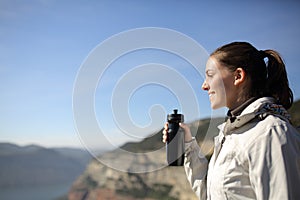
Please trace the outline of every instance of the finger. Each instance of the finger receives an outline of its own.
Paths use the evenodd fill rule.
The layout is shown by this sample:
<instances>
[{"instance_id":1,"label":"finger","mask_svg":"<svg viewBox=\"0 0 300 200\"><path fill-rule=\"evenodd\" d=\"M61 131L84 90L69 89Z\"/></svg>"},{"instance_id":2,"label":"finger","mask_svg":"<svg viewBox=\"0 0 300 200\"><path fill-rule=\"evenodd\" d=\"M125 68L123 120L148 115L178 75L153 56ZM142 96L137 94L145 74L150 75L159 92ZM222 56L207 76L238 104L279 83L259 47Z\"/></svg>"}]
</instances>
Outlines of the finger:
<instances>
[{"instance_id":1,"label":"finger","mask_svg":"<svg viewBox=\"0 0 300 200\"><path fill-rule=\"evenodd\" d=\"M166 143L167 139L167 136L165 135L163 135L163 143Z\"/></svg>"},{"instance_id":2,"label":"finger","mask_svg":"<svg viewBox=\"0 0 300 200\"><path fill-rule=\"evenodd\" d=\"M164 137L165 136L166 136L168 132L168 130L163 130L162 132Z\"/></svg>"},{"instance_id":3,"label":"finger","mask_svg":"<svg viewBox=\"0 0 300 200\"><path fill-rule=\"evenodd\" d=\"M162 139L163 143L166 143L167 139L168 127L168 123L166 123L164 127L164 130L162 131L163 137L162 135L163 141Z\"/></svg>"},{"instance_id":4,"label":"finger","mask_svg":"<svg viewBox=\"0 0 300 200\"><path fill-rule=\"evenodd\" d=\"M167 121L164 126L164 129L168 129L168 125L169 125Z\"/></svg>"}]
</instances>

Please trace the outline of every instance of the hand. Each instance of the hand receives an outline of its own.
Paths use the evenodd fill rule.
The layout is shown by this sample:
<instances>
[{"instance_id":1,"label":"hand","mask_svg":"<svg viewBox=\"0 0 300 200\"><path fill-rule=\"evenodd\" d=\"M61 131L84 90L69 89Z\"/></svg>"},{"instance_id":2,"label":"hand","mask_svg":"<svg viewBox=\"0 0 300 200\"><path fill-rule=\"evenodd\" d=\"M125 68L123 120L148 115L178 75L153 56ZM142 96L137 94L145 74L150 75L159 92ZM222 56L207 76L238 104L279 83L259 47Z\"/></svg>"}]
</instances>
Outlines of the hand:
<instances>
[{"instance_id":1,"label":"hand","mask_svg":"<svg viewBox=\"0 0 300 200\"><path fill-rule=\"evenodd\" d=\"M187 127L189 126L183 123L179 123L179 126L184 130L185 138L185 142L188 142L192 140L192 135L189 127ZM163 143L166 143L167 141L168 125L169 125L167 121L164 126L164 129L162 133L163 133Z\"/></svg>"}]
</instances>

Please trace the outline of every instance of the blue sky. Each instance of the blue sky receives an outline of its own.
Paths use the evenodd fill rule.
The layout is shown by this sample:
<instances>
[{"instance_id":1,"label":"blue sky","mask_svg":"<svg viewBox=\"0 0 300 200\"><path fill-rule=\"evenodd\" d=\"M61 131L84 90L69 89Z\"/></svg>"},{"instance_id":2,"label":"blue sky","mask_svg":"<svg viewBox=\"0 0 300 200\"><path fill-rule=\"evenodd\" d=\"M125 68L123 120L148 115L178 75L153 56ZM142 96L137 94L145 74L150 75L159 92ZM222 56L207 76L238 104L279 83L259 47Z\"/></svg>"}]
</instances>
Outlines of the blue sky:
<instances>
[{"instance_id":1,"label":"blue sky","mask_svg":"<svg viewBox=\"0 0 300 200\"><path fill-rule=\"evenodd\" d=\"M300 99L299 71L298 63L300 44L300 3L295 1L208 1L149 1L143 0L57 1L35 0L29 1L7 0L0 0L0 7L0 141L11 142L24 145L33 143L45 146L82 146L79 139L73 117L72 102L73 87L79 70L84 61L95 47L108 38L114 35L131 29L147 27L157 27L171 29L182 33L198 42L209 52L222 45L234 41L248 41L260 49L274 49L280 52L286 63L290 84L296 99ZM209 116L211 112L207 96L201 89L203 78L194 74L187 62L169 53L150 50L125 55L115 62L99 83L95 96L96 103L95 112L98 120L112 140L116 140L116 145L130 139L119 134L113 135L117 131L110 108L110 96L114 86L122 75L138 65L150 63L161 63L177 69L188 79L202 107L199 118ZM164 108L165 114L170 112L171 108L180 104L173 93L158 85L148 85L137 90L128 101L132 121L143 126L150 122L148 111L151 106L159 104ZM195 118L188 113L184 113L191 122ZM106 147L105 143L99 142L99 147ZM165 119L161 112L159 112L160 119ZM158 122L154 128L160 128Z\"/></svg>"}]
</instances>

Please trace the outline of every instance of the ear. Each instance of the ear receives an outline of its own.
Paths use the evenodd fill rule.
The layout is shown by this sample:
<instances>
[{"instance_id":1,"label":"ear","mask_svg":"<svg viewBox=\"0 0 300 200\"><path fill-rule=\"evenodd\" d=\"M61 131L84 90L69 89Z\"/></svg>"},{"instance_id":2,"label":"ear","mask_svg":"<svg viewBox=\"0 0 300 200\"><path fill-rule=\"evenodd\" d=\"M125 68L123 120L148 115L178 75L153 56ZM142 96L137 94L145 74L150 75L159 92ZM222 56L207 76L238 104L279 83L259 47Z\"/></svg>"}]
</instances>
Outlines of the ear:
<instances>
[{"instance_id":1,"label":"ear","mask_svg":"<svg viewBox=\"0 0 300 200\"><path fill-rule=\"evenodd\" d=\"M235 78L234 83L234 85L238 86L239 85L243 83L244 82L245 82L246 77L246 73L244 69L242 68L237 68L234 73Z\"/></svg>"}]
</instances>

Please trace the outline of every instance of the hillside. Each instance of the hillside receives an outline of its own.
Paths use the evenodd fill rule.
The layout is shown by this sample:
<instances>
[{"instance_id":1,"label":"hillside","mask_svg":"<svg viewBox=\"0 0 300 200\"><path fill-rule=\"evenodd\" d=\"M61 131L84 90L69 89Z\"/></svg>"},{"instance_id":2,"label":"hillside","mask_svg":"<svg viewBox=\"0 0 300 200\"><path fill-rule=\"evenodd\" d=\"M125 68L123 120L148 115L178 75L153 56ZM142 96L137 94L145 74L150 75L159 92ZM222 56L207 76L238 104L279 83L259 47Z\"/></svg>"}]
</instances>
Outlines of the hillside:
<instances>
[{"instance_id":1,"label":"hillside","mask_svg":"<svg viewBox=\"0 0 300 200\"><path fill-rule=\"evenodd\" d=\"M94 159L88 166L84 173L75 181L68 195L68 199L72 200L83 199L110 199L117 200L150 199L190 200L197 199L192 191L187 181L183 167L166 167L165 146L161 141L162 139L161 130L158 133L138 143L127 143L121 147L122 150L115 150L98 157L98 160ZM217 132L216 124L220 123L225 120L221 118L211 120L207 119L191 123L190 127L200 144L206 135L206 143L203 147L208 155L212 152L212 140ZM103 163L122 168L124 172L105 165ZM132 158L126 152L133 152L136 157ZM146 171L146 173L134 173L139 172ZM209 127L210 123L214 128Z\"/></svg>"},{"instance_id":2,"label":"hillside","mask_svg":"<svg viewBox=\"0 0 300 200\"><path fill-rule=\"evenodd\" d=\"M13 187L27 185L37 185L69 182L73 180L82 173L90 159L90 155L84 151L79 149L57 148L45 148L40 146L32 145L22 147L14 144L6 143L0 143L0 187Z\"/></svg>"},{"instance_id":3,"label":"hillside","mask_svg":"<svg viewBox=\"0 0 300 200\"><path fill-rule=\"evenodd\" d=\"M292 124L296 127L300 127L300 100L296 100L298 101L295 101L290 109L289 110L290 115L291 113L292 120Z\"/></svg>"},{"instance_id":4,"label":"hillside","mask_svg":"<svg viewBox=\"0 0 300 200\"><path fill-rule=\"evenodd\" d=\"M200 142L204 140L204 137L209 140L213 140L213 138L218 132L217 125L222 123L224 120L224 118L216 118L214 119L205 119L191 123L189 125L191 129L192 134L196 137L196 140ZM161 131L158 132L158 133L150 137L146 138L140 142L130 142L120 147L122 149L131 152L135 153L139 152L139 153L152 151L154 150L163 148L165 146L162 142L162 138Z\"/></svg>"},{"instance_id":5,"label":"hillside","mask_svg":"<svg viewBox=\"0 0 300 200\"><path fill-rule=\"evenodd\" d=\"M135 153L146 153L141 157L131 158L123 151L117 150L104 154L96 159L92 160L85 171L73 184L68 195L68 199L72 200L87 199L100 199L123 200L145 199L150 200L158 199L162 200L166 199L175 200L192 200L197 198L192 191L187 181L183 167L163 167L158 170L153 170L165 165L165 149L164 145L161 141L162 137L160 130L158 133L138 143L128 143L122 146L121 149ZM216 119L204 119L190 124L191 129L202 148L209 157L212 152L213 144L213 137L218 133L217 125L223 122L225 118L218 118ZM300 101L296 101L293 106L289 111L292 116L294 126L300 126ZM108 163L126 170L125 172L115 169L102 163ZM145 170L146 168L150 171L146 173L129 173L132 171ZM155 152L152 154L147 154L147 152ZM206 144L201 142L205 139Z\"/></svg>"}]
</instances>

